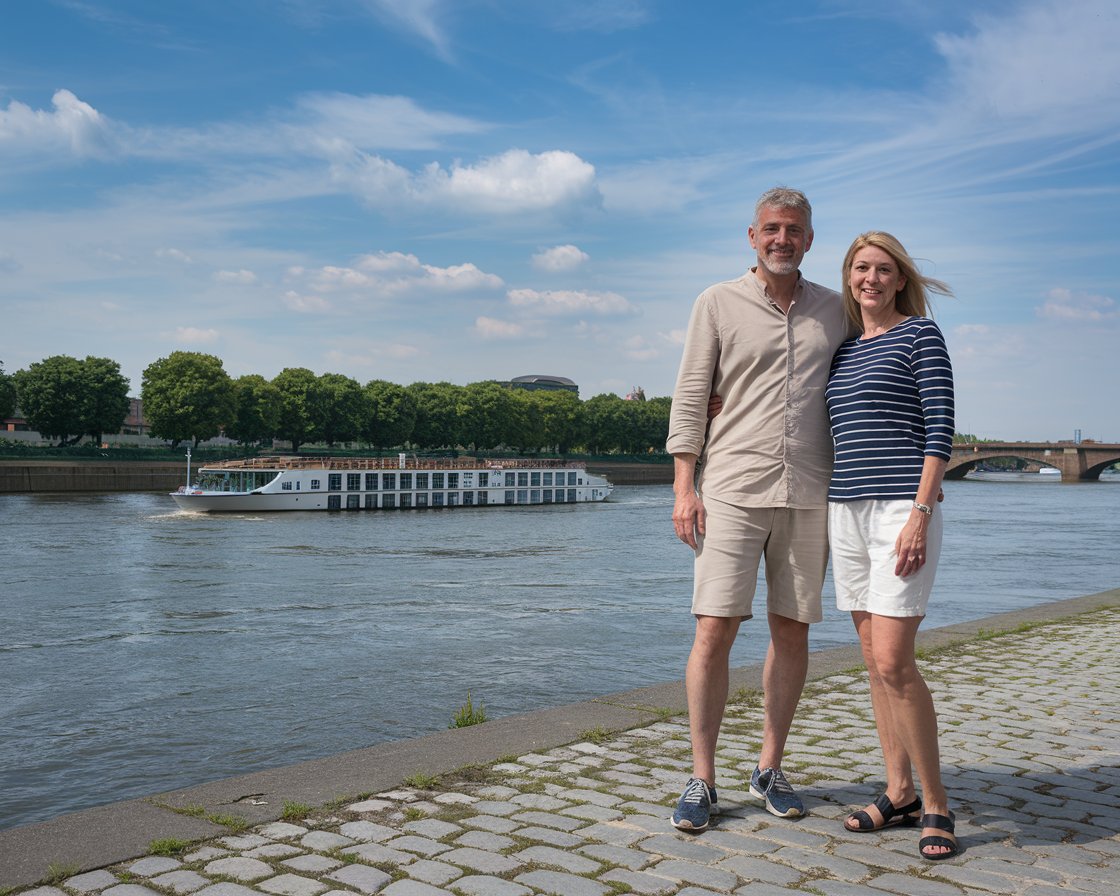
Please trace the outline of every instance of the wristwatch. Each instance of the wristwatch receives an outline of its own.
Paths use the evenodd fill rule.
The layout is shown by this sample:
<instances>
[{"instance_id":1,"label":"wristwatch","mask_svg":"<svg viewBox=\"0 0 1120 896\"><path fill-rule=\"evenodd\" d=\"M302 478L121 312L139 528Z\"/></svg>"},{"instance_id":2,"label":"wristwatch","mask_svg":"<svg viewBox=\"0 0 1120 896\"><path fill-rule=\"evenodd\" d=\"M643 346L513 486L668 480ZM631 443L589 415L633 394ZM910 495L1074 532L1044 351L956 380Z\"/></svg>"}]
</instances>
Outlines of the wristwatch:
<instances>
[{"instance_id":1,"label":"wristwatch","mask_svg":"<svg viewBox=\"0 0 1120 896\"><path fill-rule=\"evenodd\" d=\"M920 503L916 501L913 503L913 507L922 513L928 516L932 515L932 507L928 505Z\"/></svg>"}]
</instances>

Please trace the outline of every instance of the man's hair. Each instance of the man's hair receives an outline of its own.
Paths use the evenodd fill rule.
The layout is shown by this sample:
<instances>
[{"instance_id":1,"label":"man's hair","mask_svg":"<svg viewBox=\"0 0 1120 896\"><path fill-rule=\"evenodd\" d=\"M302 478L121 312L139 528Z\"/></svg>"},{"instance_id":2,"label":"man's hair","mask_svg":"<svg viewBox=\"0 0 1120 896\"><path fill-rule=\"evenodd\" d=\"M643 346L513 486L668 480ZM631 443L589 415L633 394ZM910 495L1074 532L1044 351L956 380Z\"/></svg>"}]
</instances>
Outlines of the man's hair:
<instances>
[{"instance_id":1,"label":"man's hair","mask_svg":"<svg viewBox=\"0 0 1120 896\"><path fill-rule=\"evenodd\" d=\"M888 233L880 231L869 231L858 236L849 247L842 265L842 298L848 318L859 328L863 326L861 309L851 290L850 275L856 253L866 247L876 247L891 257L906 280L905 286L896 294L895 307L903 316L931 317L929 295L933 292L948 296L953 295L950 287L943 282L923 275L915 262L897 238Z\"/></svg>"},{"instance_id":2,"label":"man's hair","mask_svg":"<svg viewBox=\"0 0 1120 896\"><path fill-rule=\"evenodd\" d=\"M799 212L804 216L808 232L812 230L812 208L805 194L798 190L782 186L765 191L756 203L752 227L757 229L762 208L792 209Z\"/></svg>"}]
</instances>

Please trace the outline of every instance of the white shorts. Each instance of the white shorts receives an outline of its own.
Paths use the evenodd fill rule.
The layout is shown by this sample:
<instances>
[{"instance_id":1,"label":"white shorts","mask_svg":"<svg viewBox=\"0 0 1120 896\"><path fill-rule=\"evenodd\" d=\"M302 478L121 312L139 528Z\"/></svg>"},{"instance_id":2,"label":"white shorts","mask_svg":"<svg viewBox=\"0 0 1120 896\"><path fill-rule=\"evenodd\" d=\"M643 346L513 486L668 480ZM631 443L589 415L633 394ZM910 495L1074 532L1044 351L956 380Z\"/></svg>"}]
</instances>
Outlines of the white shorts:
<instances>
[{"instance_id":1,"label":"white shorts","mask_svg":"<svg viewBox=\"0 0 1120 896\"><path fill-rule=\"evenodd\" d=\"M916 573L902 577L894 573L897 560L895 549L896 540L910 517L913 505L909 500L862 500L849 502L833 502L829 504L829 538L838 610L859 611L890 617L924 617L933 584L941 548L943 525L940 507L935 503L927 532L926 561Z\"/></svg>"},{"instance_id":2,"label":"white shorts","mask_svg":"<svg viewBox=\"0 0 1120 896\"><path fill-rule=\"evenodd\" d=\"M698 549L695 556L692 611L694 615L751 618L759 568L764 558L767 587L767 612L806 623L819 622L822 617L821 595L828 557L826 508L795 509L778 507L746 508L703 497L706 514L706 534L698 538Z\"/></svg>"}]
</instances>

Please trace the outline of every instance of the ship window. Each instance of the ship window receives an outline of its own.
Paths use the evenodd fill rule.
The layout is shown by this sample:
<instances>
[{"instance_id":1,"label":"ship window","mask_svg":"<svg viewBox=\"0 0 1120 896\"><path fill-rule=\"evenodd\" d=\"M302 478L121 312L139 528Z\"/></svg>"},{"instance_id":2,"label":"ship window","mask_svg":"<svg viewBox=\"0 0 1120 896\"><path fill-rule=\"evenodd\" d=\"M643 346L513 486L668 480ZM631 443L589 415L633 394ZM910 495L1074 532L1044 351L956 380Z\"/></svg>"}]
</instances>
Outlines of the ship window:
<instances>
[{"instance_id":1,"label":"ship window","mask_svg":"<svg viewBox=\"0 0 1120 896\"><path fill-rule=\"evenodd\" d=\"M535 471L531 473L530 486L541 486L541 476L540 472Z\"/></svg>"},{"instance_id":2,"label":"ship window","mask_svg":"<svg viewBox=\"0 0 1120 896\"><path fill-rule=\"evenodd\" d=\"M412 497L411 493L400 494L400 508L410 508L412 505Z\"/></svg>"},{"instance_id":3,"label":"ship window","mask_svg":"<svg viewBox=\"0 0 1120 896\"><path fill-rule=\"evenodd\" d=\"M567 502L576 502L576 489L570 487L567 491Z\"/></svg>"},{"instance_id":4,"label":"ship window","mask_svg":"<svg viewBox=\"0 0 1120 896\"><path fill-rule=\"evenodd\" d=\"M295 486L296 490L301 490L301 482L300 480L296 480Z\"/></svg>"},{"instance_id":5,"label":"ship window","mask_svg":"<svg viewBox=\"0 0 1120 896\"><path fill-rule=\"evenodd\" d=\"M361 496L358 494L350 494L346 495L347 501L346 505L348 510L353 509L353 510L360 509L360 500Z\"/></svg>"},{"instance_id":6,"label":"ship window","mask_svg":"<svg viewBox=\"0 0 1120 896\"><path fill-rule=\"evenodd\" d=\"M428 505L428 494L416 494L416 507L421 508L426 508Z\"/></svg>"},{"instance_id":7,"label":"ship window","mask_svg":"<svg viewBox=\"0 0 1120 896\"><path fill-rule=\"evenodd\" d=\"M565 503L565 491L561 488L557 488L555 491L555 503Z\"/></svg>"},{"instance_id":8,"label":"ship window","mask_svg":"<svg viewBox=\"0 0 1120 896\"><path fill-rule=\"evenodd\" d=\"M436 472L432 474L432 489L440 489L444 488L445 476L444 472Z\"/></svg>"},{"instance_id":9,"label":"ship window","mask_svg":"<svg viewBox=\"0 0 1120 896\"><path fill-rule=\"evenodd\" d=\"M513 504L514 500L515 492L512 490L506 490L504 493L504 504Z\"/></svg>"},{"instance_id":10,"label":"ship window","mask_svg":"<svg viewBox=\"0 0 1120 896\"><path fill-rule=\"evenodd\" d=\"M347 473L347 485L346 487L348 491L357 491L361 489L361 473Z\"/></svg>"},{"instance_id":11,"label":"ship window","mask_svg":"<svg viewBox=\"0 0 1120 896\"><path fill-rule=\"evenodd\" d=\"M313 490L318 490L320 487L320 479L312 479L310 483L310 488Z\"/></svg>"},{"instance_id":12,"label":"ship window","mask_svg":"<svg viewBox=\"0 0 1120 896\"><path fill-rule=\"evenodd\" d=\"M532 489L530 495L530 503L535 503L533 504L541 503L541 493L540 489Z\"/></svg>"},{"instance_id":13,"label":"ship window","mask_svg":"<svg viewBox=\"0 0 1120 896\"><path fill-rule=\"evenodd\" d=\"M378 473L365 473L365 490L377 490L378 484Z\"/></svg>"},{"instance_id":14,"label":"ship window","mask_svg":"<svg viewBox=\"0 0 1120 896\"><path fill-rule=\"evenodd\" d=\"M484 488L488 487L488 480L489 476L488 472L484 471L478 474L478 485L480 488Z\"/></svg>"},{"instance_id":15,"label":"ship window","mask_svg":"<svg viewBox=\"0 0 1120 896\"><path fill-rule=\"evenodd\" d=\"M517 504L523 504L528 503L528 489L517 489Z\"/></svg>"},{"instance_id":16,"label":"ship window","mask_svg":"<svg viewBox=\"0 0 1120 896\"><path fill-rule=\"evenodd\" d=\"M432 499L432 507L442 507L444 502L444 494L441 492L434 492L431 497Z\"/></svg>"},{"instance_id":17,"label":"ship window","mask_svg":"<svg viewBox=\"0 0 1120 896\"><path fill-rule=\"evenodd\" d=\"M395 496L391 494L384 494L382 497L382 508L394 508L396 505Z\"/></svg>"},{"instance_id":18,"label":"ship window","mask_svg":"<svg viewBox=\"0 0 1120 896\"><path fill-rule=\"evenodd\" d=\"M384 473L382 480L382 488L385 490L395 490L396 486L396 473Z\"/></svg>"},{"instance_id":19,"label":"ship window","mask_svg":"<svg viewBox=\"0 0 1120 896\"><path fill-rule=\"evenodd\" d=\"M545 472L543 475L543 486L553 486L553 472Z\"/></svg>"},{"instance_id":20,"label":"ship window","mask_svg":"<svg viewBox=\"0 0 1120 896\"><path fill-rule=\"evenodd\" d=\"M488 505L488 492L484 491L480 491L478 494L478 505Z\"/></svg>"},{"instance_id":21,"label":"ship window","mask_svg":"<svg viewBox=\"0 0 1120 896\"><path fill-rule=\"evenodd\" d=\"M341 495L328 495L328 510L341 510Z\"/></svg>"},{"instance_id":22,"label":"ship window","mask_svg":"<svg viewBox=\"0 0 1120 896\"><path fill-rule=\"evenodd\" d=\"M454 489L459 487L459 474L456 472L450 472L447 476L447 488Z\"/></svg>"},{"instance_id":23,"label":"ship window","mask_svg":"<svg viewBox=\"0 0 1120 896\"><path fill-rule=\"evenodd\" d=\"M517 485L521 487L528 486L528 472L517 472Z\"/></svg>"},{"instance_id":24,"label":"ship window","mask_svg":"<svg viewBox=\"0 0 1120 896\"><path fill-rule=\"evenodd\" d=\"M552 489L543 489L543 503L553 503L553 494Z\"/></svg>"},{"instance_id":25,"label":"ship window","mask_svg":"<svg viewBox=\"0 0 1120 896\"><path fill-rule=\"evenodd\" d=\"M425 490L429 488L429 474L425 472L423 473L415 473L416 487L419 490Z\"/></svg>"},{"instance_id":26,"label":"ship window","mask_svg":"<svg viewBox=\"0 0 1120 896\"><path fill-rule=\"evenodd\" d=\"M504 475L504 486L507 488L511 487L515 485L515 474L512 472L506 472Z\"/></svg>"},{"instance_id":27,"label":"ship window","mask_svg":"<svg viewBox=\"0 0 1120 896\"><path fill-rule=\"evenodd\" d=\"M367 494L365 497L365 507L368 509L377 509L377 496L373 494Z\"/></svg>"},{"instance_id":28,"label":"ship window","mask_svg":"<svg viewBox=\"0 0 1120 896\"><path fill-rule=\"evenodd\" d=\"M342 487L342 474L338 473L328 474L328 491L340 491Z\"/></svg>"},{"instance_id":29,"label":"ship window","mask_svg":"<svg viewBox=\"0 0 1120 896\"><path fill-rule=\"evenodd\" d=\"M474 472L464 472L462 475L462 486L465 488L474 488Z\"/></svg>"},{"instance_id":30,"label":"ship window","mask_svg":"<svg viewBox=\"0 0 1120 896\"><path fill-rule=\"evenodd\" d=\"M464 506L470 506L474 504L475 495L473 491L464 491L463 493L462 502Z\"/></svg>"},{"instance_id":31,"label":"ship window","mask_svg":"<svg viewBox=\"0 0 1120 896\"><path fill-rule=\"evenodd\" d=\"M411 490L412 488L413 473L400 473L400 486L401 490Z\"/></svg>"},{"instance_id":32,"label":"ship window","mask_svg":"<svg viewBox=\"0 0 1120 896\"><path fill-rule=\"evenodd\" d=\"M291 480L282 482L281 486L282 490L290 491L293 488Z\"/></svg>"},{"instance_id":33,"label":"ship window","mask_svg":"<svg viewBox=\"0 0 1120 896\"><path fill-rule=\"evenodd\" d=\"M459 506L459 492L449 492L447 496L447 506Z\"/></svg>"}]
</instances>

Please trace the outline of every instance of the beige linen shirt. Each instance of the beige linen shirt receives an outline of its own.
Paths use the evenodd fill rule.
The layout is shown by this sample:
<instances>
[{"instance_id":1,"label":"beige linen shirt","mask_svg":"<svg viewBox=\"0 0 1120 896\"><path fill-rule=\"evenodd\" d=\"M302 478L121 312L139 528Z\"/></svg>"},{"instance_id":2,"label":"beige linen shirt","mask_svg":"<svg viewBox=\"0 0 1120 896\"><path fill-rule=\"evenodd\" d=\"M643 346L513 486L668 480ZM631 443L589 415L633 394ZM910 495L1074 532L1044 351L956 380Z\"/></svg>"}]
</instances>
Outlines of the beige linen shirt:
<instances>
[{"instance_id":1,"label":"beige linen shirt","mask_svg":"<svg viewBox=\"0 0 1120 896\"><path fill-rule=\"evenodd\" d=\"M851 332L838 292L800 278L787 315L770 300L763 282L752 271L737 279L713 285L698 296L692 311L672 405L667 451L672 454L700 454L702 465L698 486L703 494L737 506L808 508L825 507L834 451L824 398L833 353ZM707 404L712 391L722 397L723 409L707 426Z\"/></svg>"}]
</instances>

